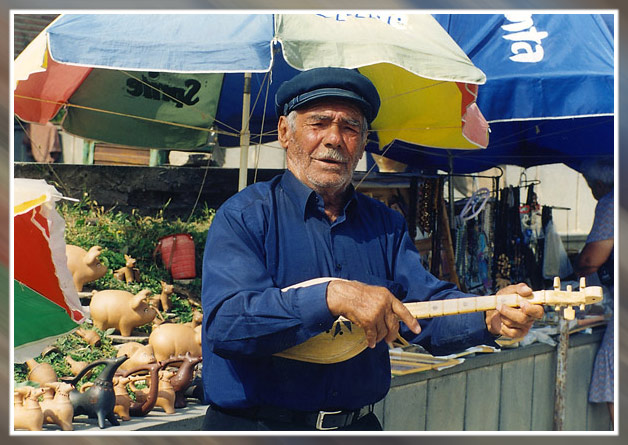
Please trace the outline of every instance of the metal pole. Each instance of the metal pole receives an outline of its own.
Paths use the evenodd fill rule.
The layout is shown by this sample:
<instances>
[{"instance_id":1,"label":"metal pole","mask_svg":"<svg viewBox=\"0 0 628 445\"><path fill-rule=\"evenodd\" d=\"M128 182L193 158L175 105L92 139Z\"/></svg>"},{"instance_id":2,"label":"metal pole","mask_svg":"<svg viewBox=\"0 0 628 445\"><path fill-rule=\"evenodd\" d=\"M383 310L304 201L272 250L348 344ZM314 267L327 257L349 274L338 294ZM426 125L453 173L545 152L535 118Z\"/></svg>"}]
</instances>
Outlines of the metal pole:
<instances>
[{"instance_id":1,"label":"metal pole","mask_svg":"<svg viewBox=\"0 0 628 445\"><path fill-rule=\"evenodd\" d=\"M450 151L447 150L448 154L449 164L449 178L448 182L449 194L449 206L450 210L449 211L450 215L449 217L450 227L455 227L454 220L455 222L455 211L454 198L454 194L453 173L454 175L453 166L453 157Z\"/></svg>"},{"instance_id":2,"label":"metal pole","mask_svg":"<svg viewBox=\"0 0 628 445\"><path fill-rule=\"evenodd\" d=\"M250 106L251 84L251 73L244 73L243 101L242 118L242 126L240 140L240 156L239 179L238 191L240 191L247 186L248 166L248 156L250 141L250 131L249 124Z\"/></svg>"}]
</instances>

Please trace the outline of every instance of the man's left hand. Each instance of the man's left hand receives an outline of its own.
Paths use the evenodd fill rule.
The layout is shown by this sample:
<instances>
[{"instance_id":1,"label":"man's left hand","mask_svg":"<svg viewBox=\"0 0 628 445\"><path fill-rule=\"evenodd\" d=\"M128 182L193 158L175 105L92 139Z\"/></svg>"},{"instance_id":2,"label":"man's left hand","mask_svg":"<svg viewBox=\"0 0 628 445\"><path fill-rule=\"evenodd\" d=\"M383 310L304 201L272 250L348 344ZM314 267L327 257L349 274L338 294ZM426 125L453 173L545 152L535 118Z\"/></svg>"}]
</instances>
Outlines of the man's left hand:
<instances>
[{"instance_id":1,"label":"man's left hand","mask_svg":"<svg viewBox=\"0 0 628 445\"><path fill-rule=\"evenodd\" d=\"M519 308L515 308L499 304L496 310L487 310L485 319L488 330L494 335L502 335L509 338L519 338L525 336L529 331L535 320L542 318L544 313L544 309L541 305L531 304L524 300ZM516 293L523 297L528 297L532 295L532 289L524 283L515 284L502 288L496 295Z\"/></svg>"}]
</instances>

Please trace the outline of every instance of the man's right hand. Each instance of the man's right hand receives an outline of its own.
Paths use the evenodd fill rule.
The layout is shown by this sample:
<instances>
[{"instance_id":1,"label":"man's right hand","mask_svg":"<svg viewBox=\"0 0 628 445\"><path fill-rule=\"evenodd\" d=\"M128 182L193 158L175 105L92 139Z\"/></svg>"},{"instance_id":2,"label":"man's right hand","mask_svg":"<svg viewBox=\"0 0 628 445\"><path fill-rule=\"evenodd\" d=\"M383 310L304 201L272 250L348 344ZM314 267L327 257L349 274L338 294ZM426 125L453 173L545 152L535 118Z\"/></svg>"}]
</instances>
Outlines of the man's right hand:
<instances>
[{"instance_id":1,"label":"man's right hand","mask_svg":"<svg viewBox=\"0 0 628 445\"><path fill-rule=\"evenodd\" d=\"M421 331L420 325L400 300L384 287L367 285L356 281L340 280L333 280L328 283L326 299L329 310L334 316L343 316L362 328L365 332L369 348L374 348L378 342L384 339L388 344L396 339L399 328L399 321L403 321L411 331L417 334Z\"/></svg>"}]
</instances>

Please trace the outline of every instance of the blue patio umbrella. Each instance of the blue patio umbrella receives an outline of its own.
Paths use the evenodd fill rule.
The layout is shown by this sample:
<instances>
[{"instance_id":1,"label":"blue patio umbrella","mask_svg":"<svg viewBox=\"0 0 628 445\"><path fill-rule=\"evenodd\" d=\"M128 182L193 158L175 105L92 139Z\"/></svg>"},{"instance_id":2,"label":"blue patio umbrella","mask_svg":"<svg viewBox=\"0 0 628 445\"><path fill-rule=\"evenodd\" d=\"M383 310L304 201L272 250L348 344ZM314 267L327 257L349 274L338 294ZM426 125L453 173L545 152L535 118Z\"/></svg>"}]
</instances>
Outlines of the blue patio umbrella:
<instances>
[{"instance_id":1,"label":"blue patio umbrella","mask_svg":"<svg viewBox=\"0 0 628 445\"><path fill-rule=\"evenodd\" d=\"M613 157L614 151L614 27L612 14L535 14L520 11L512 14L439 14L433 15L470 58L487 76L487 82L480 87L477 102L490 126L490 140L486 150L441 150L396 140L384 156L408 164L412 169L452 171L458 173L479 172L501 164L527 167L544 164L563 163L577 170L581 161L588 158L604 156ZM370 152L381 153L379 148L369 147Z\"/></svg>"}]
</instances>

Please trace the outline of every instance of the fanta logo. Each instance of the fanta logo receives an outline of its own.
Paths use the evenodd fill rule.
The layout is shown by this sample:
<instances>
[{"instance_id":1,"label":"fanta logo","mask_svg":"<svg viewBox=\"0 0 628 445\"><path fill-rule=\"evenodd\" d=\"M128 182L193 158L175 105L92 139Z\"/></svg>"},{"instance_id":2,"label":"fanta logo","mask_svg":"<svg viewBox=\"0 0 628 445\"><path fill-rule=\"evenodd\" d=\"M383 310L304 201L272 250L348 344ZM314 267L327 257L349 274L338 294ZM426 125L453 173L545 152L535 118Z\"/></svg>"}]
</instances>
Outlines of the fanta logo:
<instances>
[{"instance_id":1,"label":"fanta logo","mask_svg":"<svg viewBox=\"0 0 628 445\"><path fill-rule=\"evenodd\" d=\"M542 39L547 37L548 33L544 31L538 31L534 25L532 18L532 14L517 13L505 14L505 19L512 23L500 27L505 31L510 33L503 36L505 40L514 41L511 45L511 50L514 55L509 57L512 61L517 62L532 63L541 61L544 56L544 50L541 44Z\"/></svg>"},{"instance_id":2,"label":"fanta logo","mask_svg":"<svg viewBox=\"0 0 628 445\"><path fill-rule=\"evenodd\" d=\"M160 73L150 72L147 77L143 74L140 80L133 78L126 79L127 92L134 97L142 96L150 99L175 102L176 108L182 108L184 104L190 106L196 104L199 100L197 94L200 90L201 84L197 79L188 79L184 81L185 88L168 85L164 83L157 82L156 79Z\"/></svg>"}]
</instances>

